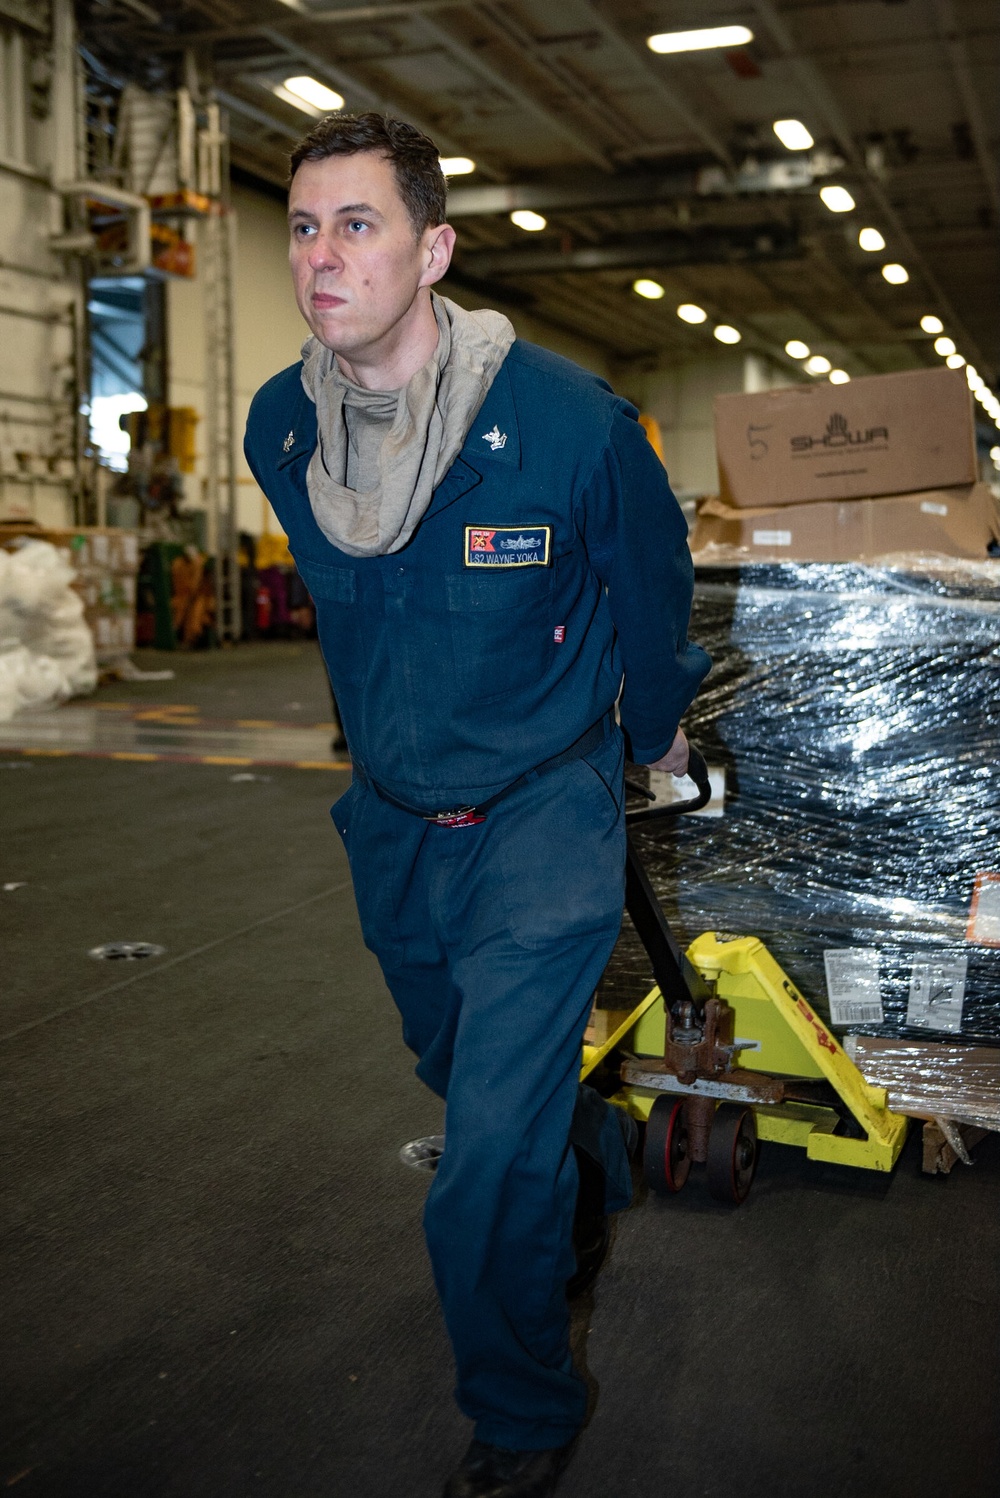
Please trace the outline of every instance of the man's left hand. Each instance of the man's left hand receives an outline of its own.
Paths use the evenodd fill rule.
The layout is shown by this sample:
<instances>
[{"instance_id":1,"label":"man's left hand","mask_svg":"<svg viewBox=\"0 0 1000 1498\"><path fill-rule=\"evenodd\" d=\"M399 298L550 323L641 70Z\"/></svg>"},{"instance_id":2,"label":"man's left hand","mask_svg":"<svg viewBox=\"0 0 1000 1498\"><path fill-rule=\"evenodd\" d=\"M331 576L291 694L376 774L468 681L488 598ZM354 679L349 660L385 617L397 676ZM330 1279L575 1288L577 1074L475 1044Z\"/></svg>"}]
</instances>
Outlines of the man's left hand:
<instances>
[{"instance_id":1,"label":"man's left hand","mask_svg":"<svg viewBox=\"0 0 1000 1498\"><path fill-rule=\"evenodd\" d=\"M663 757L648 766L650 770L667 772L677 776L682 776L687 772L689 756L689 745L683 730L679 728L669 750Z\"/></svg>"}]
</instances>

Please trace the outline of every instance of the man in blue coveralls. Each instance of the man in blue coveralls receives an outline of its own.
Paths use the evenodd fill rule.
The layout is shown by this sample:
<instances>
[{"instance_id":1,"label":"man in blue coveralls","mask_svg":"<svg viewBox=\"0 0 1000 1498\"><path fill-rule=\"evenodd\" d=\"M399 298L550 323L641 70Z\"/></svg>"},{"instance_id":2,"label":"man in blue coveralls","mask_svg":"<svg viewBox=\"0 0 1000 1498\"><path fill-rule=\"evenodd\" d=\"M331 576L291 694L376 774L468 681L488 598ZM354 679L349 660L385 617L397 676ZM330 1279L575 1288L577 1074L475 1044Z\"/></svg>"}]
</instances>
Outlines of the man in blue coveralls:
<instances>
[{"instance_id":1,"label":"man in blue coveralls","mask_svg":"<svg viewBox=\"0 0 1000 1498\"><path fill-rule=\"evenodd\" d=\"M445 184L434 144L408 124L370 114L321 120L291 154L290 257L297 304L311 332L300 362L272 378L254 398L245 441L249 465L285 527L297 565L316 603L319 633L354 767L352 785L331 811L349 856L363 934L379 961L422 1079L446 1101L446 1146L427 1199L424 1230L457 1366L457 1403L474 1422L474 1441L444 1489L446 1498L537 1498L553 1492L585 1419L586 1388L570 1357L567 1291L593 1278L606 1246L605 1214L628 1206L635 1123L577 1081L590 1000L620 930L624 884L623 765L625 744L633 761L682 774L688 748L679 724L709 666L706 655L686 641L693 577L683 518L633 409L597 377L517 336L498 312L468 312L431 292L448 269L456 233L445 221Z\"/></svg>"}]
</instances>

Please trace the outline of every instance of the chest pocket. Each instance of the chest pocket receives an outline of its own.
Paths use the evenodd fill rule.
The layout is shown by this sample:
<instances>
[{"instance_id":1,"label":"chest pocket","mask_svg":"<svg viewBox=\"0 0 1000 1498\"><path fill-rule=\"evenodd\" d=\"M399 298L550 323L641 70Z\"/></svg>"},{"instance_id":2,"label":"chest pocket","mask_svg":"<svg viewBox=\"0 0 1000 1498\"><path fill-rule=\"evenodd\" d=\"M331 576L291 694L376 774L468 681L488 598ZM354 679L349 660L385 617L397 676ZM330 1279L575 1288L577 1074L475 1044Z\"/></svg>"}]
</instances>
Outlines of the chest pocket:
<instances>
[{"instance_id":1,"label":"chest pocket","mask_svg":"<svg viewBox=\"0 0 1000 1498\"><path fill-rule=\"evenodd\" d=\"M554 626L552 616L553 571L550 567L502 568L485 567L446 577L446 591L456 679L468 700L482 701L501 697L538 681L552 665L554 645Z\"/></svg>"},{"instance_id":2,"label":"chest pocket","mask_svg":"<svg viewBox=\"0 0 1000 1498\"><path fill-rule=\"evenodd\" d=\"M361 617L362 609L357 597L356 573L353 569L341 568L296 558L296 566L316 606L320 640L331 677L335 685L340 682L361 685L366 677L367 663Z\"/></svg>"}]
</instances>

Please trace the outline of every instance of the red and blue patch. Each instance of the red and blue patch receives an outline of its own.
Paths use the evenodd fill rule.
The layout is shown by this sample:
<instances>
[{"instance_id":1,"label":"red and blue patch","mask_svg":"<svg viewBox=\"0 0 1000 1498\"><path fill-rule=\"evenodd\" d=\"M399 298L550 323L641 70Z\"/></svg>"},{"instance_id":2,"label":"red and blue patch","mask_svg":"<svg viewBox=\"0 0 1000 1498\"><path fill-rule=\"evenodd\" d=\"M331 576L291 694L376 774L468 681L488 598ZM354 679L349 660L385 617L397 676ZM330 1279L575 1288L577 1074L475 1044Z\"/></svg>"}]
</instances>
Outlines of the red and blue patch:
<instances>
[{"instance_id":1,"label":"red and blue patch","mask_svg":"<svg viewBox=\"0 0 1000 1498\"><path fill-rule=\"evenodd\" d=\"M552 526L509 526L501 527L465 526L464 562L467 567L504 567L549 566L550 560Z\"/></svg>"}]
</instances>

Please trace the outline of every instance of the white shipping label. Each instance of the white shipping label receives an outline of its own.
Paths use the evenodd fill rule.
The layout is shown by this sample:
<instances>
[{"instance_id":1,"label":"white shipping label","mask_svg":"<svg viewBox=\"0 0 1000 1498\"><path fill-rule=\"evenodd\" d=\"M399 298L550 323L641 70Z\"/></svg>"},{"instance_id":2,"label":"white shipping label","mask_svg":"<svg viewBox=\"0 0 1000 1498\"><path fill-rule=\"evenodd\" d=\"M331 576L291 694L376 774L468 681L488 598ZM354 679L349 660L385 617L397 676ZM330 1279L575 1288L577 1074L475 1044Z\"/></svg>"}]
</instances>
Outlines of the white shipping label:
<instances>
[{"instance_id":1,"label":"white shipping label","mask_svg":"<svg viewBox=\"0 0 1000 1498\"><path fill-rule=\"evenodd\" d=\"M977 944L1000 947L1000 873L984 873L977 875L966 937L968 941Z\"/></svg>"},{"instance_id":2,"label":"white shipping label","mask_svg":"<svg viewBox=\"0 0 1000 1498\"><path fill-rule=\"evenodd\" d=\"M762 530L752 531L752 541L754 545L763 546L790 546L792 542L792 533L788 530Z\"/></svg>"},{"instance_id":3,"label":"white shipping label","mask_svg":"<svg viewBox=\"0 0 1000 1498\"><path fill-rule=\"evenodd\" d=\"M939 516L947 516L948 512L948 505L931 501L922 501L920 507L921 512Z\"/></svg>"},{"instance_id":4,"label":"white shipping label","mask_svg":"<svg viewBox=\"0 0 1000 1498\"><path fill-rule=\"evenodd\" d=\"M831 1023L834 1027L862 1023L882 1023L884 1018L879 979L879 949L857 948L824 950L824 962Z\"/></svg>"},{"instance_id":5,"label":"white shipping label","mask_svg":"<svg viewBox=\"0 0 1000 1498\"><path fill-rule=\"evenodd\" d=\"M695 799L698 793L697 788L689 777L676 777L668 772L649 770L649 788L655 797L655 802L650 804L661 804ZM725 766L707 766L712 795L708 803L693 815L705 817L720 817L724 814L725 798Z\"/></svg>"},{"instance_id":6,"label":"white shipping label","mask_svg":"<svg viewBox=\"0 0 1000 1498\"><path fill-rule=\"evenodd\" d=\"M967 970L967 956L946 952L940 952L913 959L906 1022L910 1026L941 1031L956 1032L960 1031Z\"/></svg>"}]
</instances>

